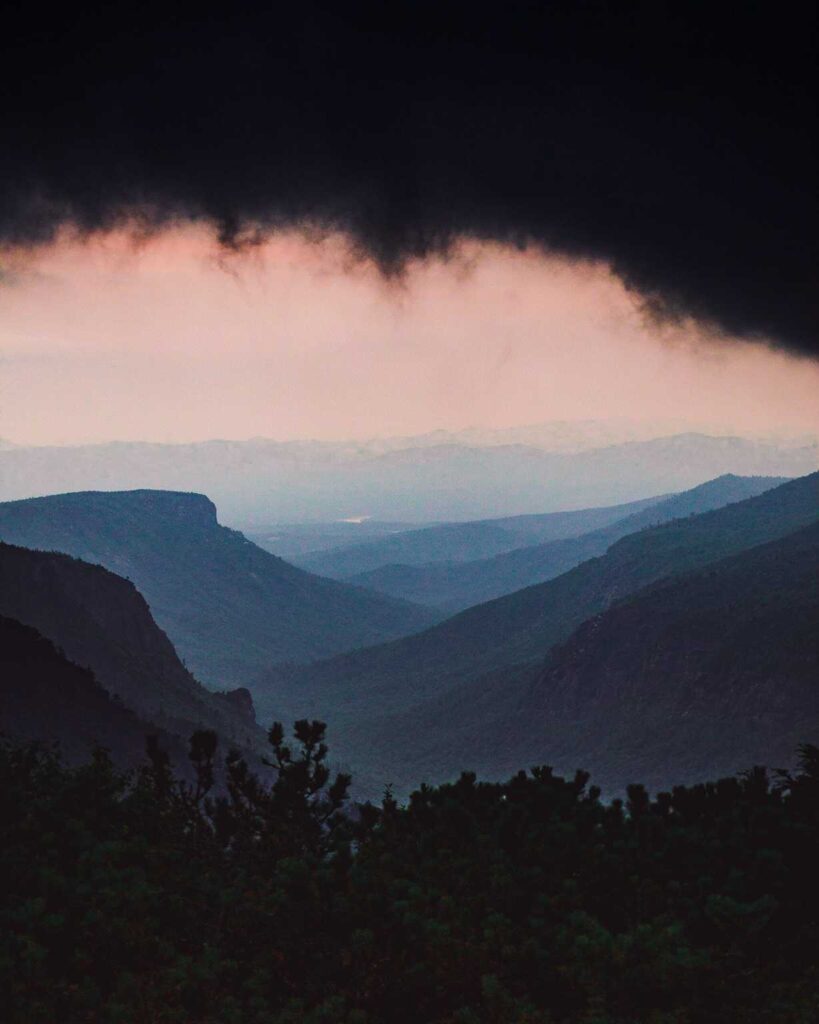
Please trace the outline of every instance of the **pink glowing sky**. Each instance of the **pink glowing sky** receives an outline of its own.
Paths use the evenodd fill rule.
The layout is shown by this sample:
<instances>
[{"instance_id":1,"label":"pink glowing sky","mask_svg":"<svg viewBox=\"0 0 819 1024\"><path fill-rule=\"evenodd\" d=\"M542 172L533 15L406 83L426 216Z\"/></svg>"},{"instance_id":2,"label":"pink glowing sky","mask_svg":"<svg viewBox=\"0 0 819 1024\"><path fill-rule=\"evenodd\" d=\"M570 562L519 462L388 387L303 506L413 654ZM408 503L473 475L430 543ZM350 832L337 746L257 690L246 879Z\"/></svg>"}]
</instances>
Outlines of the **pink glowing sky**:
<instances>
[{"instance_id":1,"label":"pink glowing sky","mask_svg":"<svg viewBox=\"0 0 819 1024\"><path fill-rule=\"evenodd\" d=\"M690 325L662 331L644 320L637 303L602 265L581 265L493 246L466 245L459 259L413 266L401 285L387 285L370 266L350 260L338 238L312 244L295 234L280 235L247 254L224 256L203 228L179 227L137 245L124 232L81 242L67 237L34 255L4 254L0 282L0 437L19 443L43 444L135 439L165 441L252 437L345 439L424 432L435 428L505 427L556 419L624 418L681 422L694 429L754 433L816 433L819 429L819 367L761 346L714 341Z\"/></svg>"}]
</instances>

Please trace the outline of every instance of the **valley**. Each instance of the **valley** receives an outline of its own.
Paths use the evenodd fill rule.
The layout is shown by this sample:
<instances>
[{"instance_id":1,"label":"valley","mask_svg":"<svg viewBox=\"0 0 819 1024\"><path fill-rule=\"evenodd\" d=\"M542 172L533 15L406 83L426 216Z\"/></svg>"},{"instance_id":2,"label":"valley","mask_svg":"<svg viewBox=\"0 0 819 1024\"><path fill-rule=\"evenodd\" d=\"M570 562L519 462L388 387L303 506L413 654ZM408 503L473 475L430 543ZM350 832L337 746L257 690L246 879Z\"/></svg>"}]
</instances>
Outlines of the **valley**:
<instances>
[{"instance_id":1,"label":"valley","mask_svg":"<svg viewBox=\"0 0 819 1024\"><path fill-rule=\"evenodd\" d=\"M376 796L389 783L402 796L420 781L442 783L467 766L489 779L499 779L522 763L552 763L566 771L589 765L611 793L639 776L659 788L677 778L694 781L713 770L734 771L769 748L786 764L801 732L813 729L814 693L808 682L815 668L810 622L817 575L812 529L819 516L819 473L793 479L724 475L677 493L615 506L396 530L348 547L345 529L335 533L336 546L297 560L343 577L340 581L299 569L218 523L215 506L203 495L161 491L81 492L0 504L0 613L36 629L132 712L181 743L196 728L209 728L255 757L270 721L316 718L329 723L332 762L354 772L358 795ZM733 747L720 746L730 695L745 709L732 730ZM758 630L771 657L752 659L754 645L742 630ZM714 576L723 602L704 612L717 599L705 585ZM720 625L725 601L736 614ZM712 711L701 701L715 687ZM585 702L584 693L615 695Z\"/></svg>"}]
</instances>

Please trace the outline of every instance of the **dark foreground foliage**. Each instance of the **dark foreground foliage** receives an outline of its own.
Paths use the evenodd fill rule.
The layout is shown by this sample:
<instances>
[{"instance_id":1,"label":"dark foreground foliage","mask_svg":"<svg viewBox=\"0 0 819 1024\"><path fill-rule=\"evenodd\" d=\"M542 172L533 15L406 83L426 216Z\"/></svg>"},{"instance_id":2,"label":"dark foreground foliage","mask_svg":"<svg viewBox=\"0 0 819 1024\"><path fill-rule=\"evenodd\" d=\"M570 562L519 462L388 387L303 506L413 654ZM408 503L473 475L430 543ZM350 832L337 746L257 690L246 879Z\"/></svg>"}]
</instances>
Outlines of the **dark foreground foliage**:
<instances>
[{"instance_id":1,"label":"dark foreground foliage","mask_svg":"<svg viewBox=\"0 0 819 1024\"><path fill-rule=\"evenodd\" d=\"M166 757L153 747L149 766L133 777L122 776L102 752L83 768L67 769L50 753L17 747L0 750L0 877L4 888L0 916L0 1019L11 1024L106 1022L226 1024L569 1024L807 1024L819 1019L819 914L815 884L819 852L819 749L804 747L800 774L769 777L763 770L650 798L641 787L631 787L627 803L603 804L583 773L564 781L543 767L500 784L484 784L465 774L456 784L418 790L403 808L386 795L382 805L343 810L349 778L329 776L321 723L299 722L293 749L277 724L269 733L278 781L262 785L235 755L217 772L214 734L197 733L190 747L199 785L175 782ZM218 795L213 776L227 779Z\"/></svg>"}]
</instances>

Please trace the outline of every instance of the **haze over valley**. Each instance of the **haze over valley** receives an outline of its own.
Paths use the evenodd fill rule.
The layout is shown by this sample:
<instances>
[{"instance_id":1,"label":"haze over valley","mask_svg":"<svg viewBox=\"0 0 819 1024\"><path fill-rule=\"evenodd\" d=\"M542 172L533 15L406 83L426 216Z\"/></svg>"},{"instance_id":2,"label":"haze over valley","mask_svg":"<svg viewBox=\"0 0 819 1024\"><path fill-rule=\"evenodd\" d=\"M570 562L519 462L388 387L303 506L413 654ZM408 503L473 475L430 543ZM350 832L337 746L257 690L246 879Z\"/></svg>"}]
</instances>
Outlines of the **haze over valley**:
<instances>
[{"instance_id":1,"label":"haze over valley","mask_svg":"<svg viewBox=\"0 0 819 1024\"><path fill-rule=\"evenodd\" d=\"M414 523L477 519L618 504L692 486L727 472L748 475L801 475L819 467L819 443L816 436L780 440L687 433L597 446L589 441L580 451L571 452L527 444L483 444L411 438L387 442L340 442L210 441L187 445L132 443L72 446L17 447L0 452L0 498L5 500L78 490L151 488L195 491L207 494L217 505L224 523L257 533L280 523L328 522L364 518Z\"/></svg>"},{"instance_id":2,"label":"haze over valley","mask_svg":"<svg viewBox=\"0 0 819 1024\"><path fill-rule=\"evenodd\" d=\"M203 684L212 691L241 690L252 720L319 718L331 726L333 759L352 769L362 795L374 796L388 783L404 794L415 781L443 782L467 763L491 778L501 777L523 750L536 761L569 749L564 726L560 745L539 735L532 716L523 710L540 663L617 602L663 580L671 586L692 572L748 551L749 566L761 546L798 533L819 519L819 473L794 477L721 475L688 489L609 506L408 528L393 524L387 533L351 546L346 531L335 535L336 546L294 557L303 569L261 548L242 533L219 525L214 504L203 494L159 490L85 491L0 503L0 534L6 563L1 614L21 619L98 673L101 682L135 711L164 727L175 720L169 680L167 697L146 697L137 681L127 683L104 649L111 601L80 605L69 575L61 585L59 618L36 596L48 563L21 561L23 552L59 551L81 560L64 564L89 573L98 564L127 591L135 586L169 640L164 662L182 658L193 687ZM643 762L636 746L632 758L577 741L584 762L616 791ZM659 786L690 770L690 763L667 755L650 769ZM130 648L145 629L127 626L129 598L123 596L117 646ZM91 621L96 638L90 647L78 647L67 623ZM221 733L233 734L199 699L200 711L187 710L185 721L214 721ZM714 760L726 770L717 732L707 732ZM813 564L809 533L796 565L801 571ZM736 743L736 771L753 749ZM795 448L776 457L801 459L809 449ZM780 664L771 660L765 679L772 685ZM720 644L740 643L727 629ZM134 651L125 656L135 665L143 655ZM708 771L707 742L699 762ZM795 638L781 652L793 656ZM796 622L808 622L795 606Z\"/></svg>"}]
</instances>

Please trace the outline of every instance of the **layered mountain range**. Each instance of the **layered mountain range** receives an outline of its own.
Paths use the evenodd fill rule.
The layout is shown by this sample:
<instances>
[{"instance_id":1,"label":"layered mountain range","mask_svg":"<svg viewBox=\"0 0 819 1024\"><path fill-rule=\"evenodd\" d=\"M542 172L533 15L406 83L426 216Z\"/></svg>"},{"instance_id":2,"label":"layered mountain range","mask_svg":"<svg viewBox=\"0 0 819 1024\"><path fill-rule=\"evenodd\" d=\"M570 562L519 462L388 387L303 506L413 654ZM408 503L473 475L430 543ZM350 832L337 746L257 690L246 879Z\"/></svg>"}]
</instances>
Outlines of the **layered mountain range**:
<instances>
[{"instance_id":1,"label":"layered mountain range","mask_svg":"<svg viewBox=\"0 0 819 1024\"><path fill-rule=\"evenodd\" d=\"M611 796L638 780L656 790L717 775L730 775L756 764L791 767L796 749L819 731L819 522L804 529L708 565L706 569L663 578L586 620L541 663L535 661L496 671L455 686L397 712L360 721L344 733L349 757L366 741L368 779L390 779L402 793L407 784L455 777L466 765L483 777L503 779L522 766L546 763L567 774L583 766Z\"/></svg>"},{"instance_id":2,"label":"layered mountain range","mask_svg":"<svg viewBox=\"0 0 819 1024\"><path fill-rule=\"evenodd\" d=\"M100 565L133 581L150 606L151 612L197 677L214 688L238 687L271 664L313 659L417 631L440 617L427 609L302 571L251 543L242 534L218 525L214 503L202 495L155 491L83 492L0 504L0 540L28 547L60 551Z\"/></svg>"},{"instance_id":3,"label":"layered mountain range","mask_svg":"<svg viewBox=\"0 0 819 1024\"><path fill-rule=\"evenodd\" d=\"M338 579L351 578L395 566L425 567L431 564L439 565L459 564L488 558L541 543L574 538L613 523L662 500L661 496L613 506L431 525L423 528L396 530L385 536L360 543L336 545L328 550L306 554L292 559L305 569Z\"/></svg>"},{"instance_id":4,"label":"layered mountain range","mask_svg":"<svg viewBox=\"0 0 819 1024\"><path fill-rule=\"evenodd\" d=\"M343 577L348 581L408 600L422 600L450 614L559 575L588 559L604 553L616 540L638 530L750 497L783 482L782 478L725 476L690 490L664 499L653 499L611 509L591 510L587 513L563 513L565 517L576 516L585 527L575 535L551 538L542 543L521 545L492 557L462 562L447 561L421 565L383 564L367 572L359 572ZM592 512L609 513L612 517L594 530ZM342 562L345 552L341 551L327 555L326 561ZM383 552L388 542L367 544L370 555L374 549ZM421 533L436 533L432 528Z\"/></svg>"},{"instance_id":5,"label":"layered mountain range","mask_svg":"<svg viewBox=\"0 0 819 1024\"><path fill-rule=\"evenodd\" d=\"M528 763L549 762L563 771L586 766L612 794L637 777L657 787L739 769L756 760L787 759L819 727L817 635L819 576L819 472L793 480L723 476L681 493L618 506L411 531L321 556L340 559L373 558L401 543L418 557L540 537L489 558L404 566L430 573L426 599L449 588L447 601L465 600L480 587L513 590L438 622L428 608L295 568L218 523L214 505L202 495L155 491L76 493L0 504L0 653L5 667L0 730L25 738L59 739L74 759L94 741L115 745L124 763L135 763L140 731L153 730L178 752L189 732L206 726L254 757L264 736L258 721L317 717L329 722L333 757L354 769L361 795L375 795L390 781L401 795L423 779L439 782L469 767L496 779Z\"/></svg>"},{"instance_id":6,"label":"layered mountain range","mask_svg":"<svg viewBox=\"0 0 819 1024\"><path fill-rule=\"evenodd\" d=\"M365 750L368 771L378 764L382 775L400 785L419 778L414 772L426 763L442 778L455 762L465 763L477 750L462 730L477 714L491 734L496 723L504 721L503 732L489 741L506 752L495 763L507 765L524 754L516 731L507 724L537 672L537 666L556 645L566 642L578 627L644 587L688 573L791 534L819 520L819 474L812 474L718 509L637 531L617 541L606 552L551 580L464 611L424 633L301 668L274 671L258 681L253 691L262 710L271 699L295 712L325 716L335 728L337 753L353 765ZM539 745L539 760L549 759L548 743ZM436 750L425 763L418 751Z\"/></svg>"}]
</instances>

